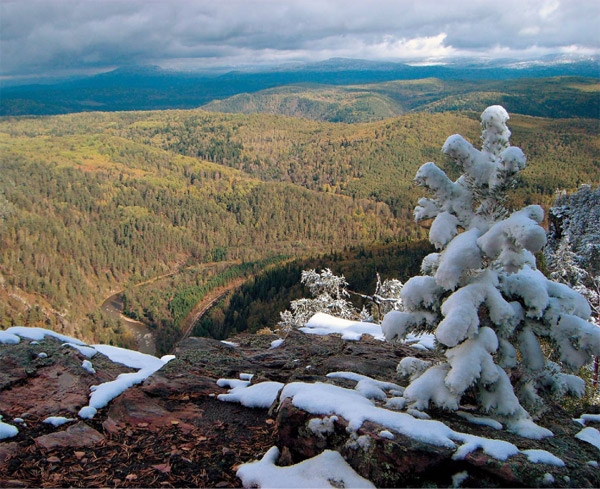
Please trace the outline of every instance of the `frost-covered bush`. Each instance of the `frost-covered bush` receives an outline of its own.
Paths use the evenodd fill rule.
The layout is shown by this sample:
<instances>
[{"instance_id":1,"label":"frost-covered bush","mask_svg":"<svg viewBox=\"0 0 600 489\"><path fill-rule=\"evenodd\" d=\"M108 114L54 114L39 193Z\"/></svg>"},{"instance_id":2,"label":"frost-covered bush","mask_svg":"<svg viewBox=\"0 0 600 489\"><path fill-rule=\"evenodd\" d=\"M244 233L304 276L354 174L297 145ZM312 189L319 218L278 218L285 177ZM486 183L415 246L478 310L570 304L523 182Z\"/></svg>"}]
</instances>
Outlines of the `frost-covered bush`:
<instances>
[{"instance_id":1,"label":"frost-covered bush","mask_svg":"<svg viewBox=\"0 0 600 489\"><path fill-rule=\"evenodd\" d=\"M393 310L402 310L402 305L401 292L403 284L400 280L394 279L385 279L383 283L378 272L376 275L377 279L375 291L372 295L368 295L355 292L350 292L366 300L371 311L370 313L364 305L359 317L361 321L380 323L382 318L389 312Z\"/></svg>"},{"instance_id":2,"label":"frost-covered bush","mask_svg":"<svg viewBox=\"0 0 600 489\"><path fill-rule=\"evenodd\" d=\"M567 240L567 246L575 253L574 260L592 277L600 274L600 185L595 190L589 185L582 185L577 192L570 195L562 192L557 195L555 205L551 208L549 217L550 227L548 235L548 243L544 252L547 258L558 251L563 240ZM559 262L557 268L561 268Z\"/></svg>"},{"instance_id":3,"label":"frost-covered bush","mask_svg":"<svg viewBox=\"0 0 600 489\"><path fill-rule=\"evenodd\" d=\"M339 318L369 322L375 322L373 315L365 306L359 312L348 299L351 293L364 299L377 309L376 313L379 320L389 311L401 309L402 305L400 295L403 285L401 281L394 279L387 279L382 282L378 273L376 288L373 295L368 295L352 292L347 289L348 284L344 276L335 276L330 269L323 269L320 273L313 270L306 270L302 272L301 281L309 290L313 298L311 299L304 298L292 301L290 305L290 309L280 313L279 329L284 332L304 326L313 315L320 312L326 313Z\"/></svg>"},{"instance_id":4,"label":"frost-covered bush","mask_svg":"<svg viewBox=\"0 0 600 489\"><path fill-rule=\"evenodd\" d=\"M548 242L544 250L547 266L552 279L570 286L586 298L592 309L592 322L600 326L600 186L594 190L590 185L582 185L578 191L570 195L562 192L557 195L555 206L550 208ZM592 384L596 389L596 398L600 395L598 380L600 367L597 355L592 370Z\"/></svg>"},{"instance_id":5,"label":"frost-covered bush","mask_svg":"<svg viewBox=\"0 0 600 489\"><path fill-rule=\"evenodd\" d=\"M301 281L309 290L314 298L310 299L303 298L291 302L290 309L280 313L281 319L278 326L281 331L286 332L304 326L315 313L322 312L345 319L356 319L360 314L348 299L349 293L346 288L348 284L344 276L335 276L330 269L323 269L320 273L313 270L306 270L302 272Z\"/></svg>"},{"instance_id":6,"label":"frost-covered bush","mask_svg":"<svg viewBox=\"0 0 600 489\"><path fill-rule=\"evenodd\" d=\"M572 286L575 286L587 278L588 272L579 266L576 258L576 254L572 251L569 236L565 234L558 244L557 248L552 250L547 247L544 251L548 270L550 272L549 276L552 280Z\"/></svg>"},{"instance_id":7,"label":"frost-covered bush","mask_svg":"<svg viewBox=\"0 0 600 489\"><path fill-rule=\"evenodd\" d=\"M543 397L584 393L584 382L577 377L561 371L562 366L570 370L578 369L600 351L600 329L589 323L590 307L582 296L565 285L548 280L536 267L535 253L543 249L547 237L540 224L543 219L543 208L533 204L510 214L505 207L506 191L512 187L518 174L525 167L526 159L521 149L509 145L508 113L501 106L491 106L482 113L483 147L479 151L459 135L450 136L441 150L463 168L464 174L455 181L450 180L444 171L430 161L417 171L416 182L431 191L432 197L420 199L415 210L416 221L432 219L429 236L439 252L428 255L421 264L422 276L412 277L400 292L405 311L392 311L385 316L382 327L387 340L403 338L407 333L434 332L439 346L445 356L444 362L430 364L406 359L399 365L398 371L411 377L404 396L414 408L423 409L432 404L442 408L456 410L467 391L475 397L480 406L506 422L509 429L522 435L537 438L552 434L532 423L531 414L538 415L543 409ZM543 354L540 340L549 343L556 352L557 361L550 361Z\"/></svg>"},{"instance_id":8,"label":"frost-covered bush","mask_svg":"<svg viewBox=\"0 0 600 489\"><path fill-rule=\"evenodd\" d=\"M375 292L372 296L365 296L378 308L379 317L382 317L389 312L393 310L402 310L402 305L401 292L404 284L400 280L394 279L386 279L382 282L378 273L377 276L377 282Z\"/></svg>"},{"instance_id":9,"label":"frost-covered bush","mask_svg":"<svg viewBox=\"0 0 600 489\"><path fill-rule=\"evenodd\" d=\"M563 192L558 195L554 206L550 208L548 242L544 250L547 266L553 279L571 286L587 298L593 310L592 315L598 325L600 322L600 186L594 190L590 185L582 185L577 192L569 195Z\"/></svg>"}]
</instances>

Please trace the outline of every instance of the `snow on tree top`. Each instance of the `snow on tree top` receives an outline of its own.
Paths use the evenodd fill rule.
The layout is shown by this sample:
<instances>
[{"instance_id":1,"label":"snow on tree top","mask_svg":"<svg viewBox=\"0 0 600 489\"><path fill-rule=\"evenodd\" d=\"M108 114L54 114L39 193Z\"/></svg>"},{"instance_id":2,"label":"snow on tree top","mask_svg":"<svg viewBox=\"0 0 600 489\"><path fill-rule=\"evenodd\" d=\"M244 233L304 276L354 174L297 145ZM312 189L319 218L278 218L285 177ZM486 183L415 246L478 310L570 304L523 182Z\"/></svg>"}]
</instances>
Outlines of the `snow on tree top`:
<instances>
[{"instance_id":1,"label":"snow on tree top","mask_svg":"<svg viewBox=\"0 0 600 489\"><path fill-rule=\"evenodd\" d=\"M423 409L433 404L446 409L458 410L461 397L470 388L483 408L504 420L509 430L536 439L552 433L533 424L531 414L540 415L544 408L543 396L582 395L584 382L576 376L562 373L559 362L571 368L579 368L600 353L600 329L589 323L590 309L583 297L568 287L551 281L536 269L535 254L546 244L546 234L541 225L544 215L541 206L531 205L511 213L505 208L506 192L515 184L518 173L525 167L526 159L521 149L509 145L508 113L500 106L487 107L482 116L482 150L477 150L459 134L446 139L442 152L454 159L464 169L464 174L454 182L433 162L424 163L418 171L414 181L431 191L431 197L419 199L415 212L416 221L433 219L430 229L430 241L441 251L425 258L421 267L423 275L409 279L401 291L404 311L391 311L384 318L382 329L387 340L402 339L412 332L429 332L433 330L446 360L438 363L420 364L418 369L404 369L411 363L404 359L398 371L408 373L411 381L404 394L410 408ZM546 359L537 337L543 337L550 342L552 358ZM513 368L521 368L514 387L507 372Z\"/></svg>"}]
</instances>

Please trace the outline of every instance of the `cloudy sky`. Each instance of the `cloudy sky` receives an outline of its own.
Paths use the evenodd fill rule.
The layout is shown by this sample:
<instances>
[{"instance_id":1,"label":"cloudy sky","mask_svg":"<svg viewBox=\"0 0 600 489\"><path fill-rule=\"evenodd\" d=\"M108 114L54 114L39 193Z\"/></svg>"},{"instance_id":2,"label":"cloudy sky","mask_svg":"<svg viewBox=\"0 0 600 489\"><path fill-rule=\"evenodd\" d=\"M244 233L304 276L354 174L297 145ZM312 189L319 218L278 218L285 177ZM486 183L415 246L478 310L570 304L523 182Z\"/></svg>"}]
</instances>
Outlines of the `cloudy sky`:
<instances>
[{"instance_id":1,"label":"cloudy sky","mask_svg":"<svg viewBox=\"0 0 600 489\"><path fill-rule=\"evenodd\" d=\"M600 54L600 1L594 0L218 0L0 0L0 76L9 77L99 72L119 66L138 64L153 64L168 68L189 70L228 66L244 66L302 61L316 61L334 57L343 57L421 62L463 56L530 59L549 54L571 53L585 55Z\"/></svg>"}]
</instances>

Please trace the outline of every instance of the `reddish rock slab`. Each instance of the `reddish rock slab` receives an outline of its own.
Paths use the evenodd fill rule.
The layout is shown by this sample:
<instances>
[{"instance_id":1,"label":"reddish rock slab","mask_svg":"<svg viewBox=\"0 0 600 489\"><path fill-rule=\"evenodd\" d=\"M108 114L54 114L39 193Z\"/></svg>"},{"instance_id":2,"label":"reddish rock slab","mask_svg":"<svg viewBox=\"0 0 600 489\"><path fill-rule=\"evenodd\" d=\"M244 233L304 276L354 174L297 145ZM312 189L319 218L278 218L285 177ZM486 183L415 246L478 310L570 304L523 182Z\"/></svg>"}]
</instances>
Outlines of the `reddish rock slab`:
<instances>
[{"instance_id":1,"label":"reddish rock slab","mask_svg":"<svg viewBox=\"0 0 600 489\"><path fill-rule=\"evenodd\" d=\"M41 436L34 440L37 445L42 448L51 449L59 447L73 447L75 448L91 446L104 439L104 436L83 422L80 422L71 426L64 431L57 432Z\"/></svg>"},{"instance_id":2,"label":"reddish rock slab","mask_svg":"<svg viewBox=\"0 0 600 489\"><path fill-rule=\"evenodd\" d=\"M154 374L142 384L141 390L153 397L171 397L179 394L191 396L202 395L207 395L224 392L216 384L214 378L207 377L192 370L192 374L190 376L190 369L182 373L172 373L167 376L161 371Z\"/></svg>"},{"instance_id":3,"label":"reddish rock slab","mask_svg":"<svg viewBox=\"0 0 600 489\"><path fill-rule=\"evenodd\" d=\"M103 425L104 429L111 433L116 433L123 425L140 426L146 426L153 428L171 425L175 425L180 429L188 432L194 429L194 425L184 422L202 418L202 411L191 403L185 403L183 407L174 412L162 406L140 390L130 389L117 398L111 405L107 418Z\"/></svg>"},{"instance_id":4,"label":"reddish rock slab","mask_svg":"<svg viewBox=\"0 0 600 489\"><path fill-rule=\"evenodd\" d=\"M2 368L0 372L0 390L3 390L13 384L21 381L28 377L26 369L12 358L6 355L2 359Z\"/></svg>"},{"instance_id":5,"label":"reddish rock slab","mask_svg":"<svg viewBox=\"0 0 600 489\"><path fill-rule=\"evenodd\" d=\"M522 485L522 482L512 469L510 463L503 463L491 457L480 451L468 453L465 459L468 463L475 467L479 468L488 473L498 477L507 487L512 486L516 487L517 486Z\"/></svg>"},{"instance_id":6,"label":"reddish rock slab","mask_svg":"<svg viewBox=\"0 0 600 489\"><path fill-rule=\"evenodd\" d=\"M25 413L40 417L54 416L58 413L77 413L81 407L87 405L90 392L90 386L113 380L121 373L133 370L121 364L112 362L102 354L95 355L92 361L97 372L94 375L82 368L82 361L85 357L76 350L63 346L62 342L48 336L36 345L23 341L16 345L0 346L0 410L7 417L21 417ZM38 356L42 352L47 354L42 359Z\"/></svg>"},{"instance_id":7,"label":"reddish rock slab","mask_svg":"<svg viewBox=\"0 0 600 489\"><path fill-rule=\"evenodd\" d=\"M338 450L355 471L372 482L378 487L420 487L424 485L447 485L452 479L452 475L467 469L470 474L477 472L476 480L489 482L492 486L509 487L529 486L527 482L515 475L509 463L504 463L490 457L479 451L468 455L465 461L452 460L453 449L430 445L394 432L394 440L378 435L385 427L366 420L354 436L347 431L348 423L341 416L333 425L333 431L321 435L313 433L308 427L309 420L324 416L313 415L294 406L289 398L283 401L278 411L275 428L278 438L277 445L287 447L289 451L288 462L296 463L319 454L326 449ZM368 442L361 446L354 442L359 437L365 437Z\"/></svg>"},{"instance_id":8,"label":"reddish rock slab","mask_svg":"<svg viewBox=\"0 0 600 489\"><path fill-rule=\"evenodd\" d=\"M76 413L79 408L87 404L89 395L89 387L92 382L84 376L74 375L66 370L62 365L53 365L44 369L39 369L36 376L28 378L26 382L21 385L15 386L2 392L2 399L1 406L9 415L18 416L25 412L39 416L49 416L59 412L65 412Z\"/></svg>"},{"instance_id":9,"label":"reddish rock slab","mask_svg":"<svg viewBox=\"0 0 600 489\"><path fill-rule=\"evenodd\" d=\"M16 455L18 448L18 443L14 442L4 443L0 444L0 470L8 461L8 460Z\"/></svg>"}]
</instances>

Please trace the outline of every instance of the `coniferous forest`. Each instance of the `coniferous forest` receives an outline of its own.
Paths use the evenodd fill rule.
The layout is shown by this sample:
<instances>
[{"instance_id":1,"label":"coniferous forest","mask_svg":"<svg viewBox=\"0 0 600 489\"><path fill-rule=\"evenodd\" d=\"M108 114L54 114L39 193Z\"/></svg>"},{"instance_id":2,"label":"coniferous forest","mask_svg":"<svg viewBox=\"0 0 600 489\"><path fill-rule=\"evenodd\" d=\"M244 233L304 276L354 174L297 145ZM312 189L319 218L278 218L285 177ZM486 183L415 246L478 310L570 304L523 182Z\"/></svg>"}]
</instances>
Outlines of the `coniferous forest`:
<instances>
[{"instance_id":1,"label":"coniferous forest","mask_svg":"<svg viewBox=\"0 0 600 489\"><path fill-rule=\"evenodd\" d=\"M171 111L69 114L60 116L4 118L0 121L0 185L2 298L0 316L4 324L45 325L95 341L132 344L122 326L98 307L114 291L129 290L129 313L156 328L178 329L176 316L189 312L191 305L177 306L178 281L153 307L136 302L132 285L207 262L254 262L280 256L306 258L355 246L365 250L425 237L427 230L413 223L412 209L419 193L411 181L420 163L439 158L439 148L449 133L458 131L475 143L480 135L477 112L414 113L374 123L336 124L272 115L222 114L193 110ZM575 189L582 183L597 181L600 168L596 119L547 119L513 115L510 122L514 142L529 156L528 166L511 198L513 206L535 202L551 205L556 188ZM256 328L257 319L227 318L228 327L199 325L195 331L220 337L231 331ZM207 277L194 279L194 300L201 296ZM230 298L247 310L249 299ZM158 321L156 311L171 311ZM274 317L272 310L259 316ZM392 271L393 263L381 272Z\"/></svg>"}]
</instances>

